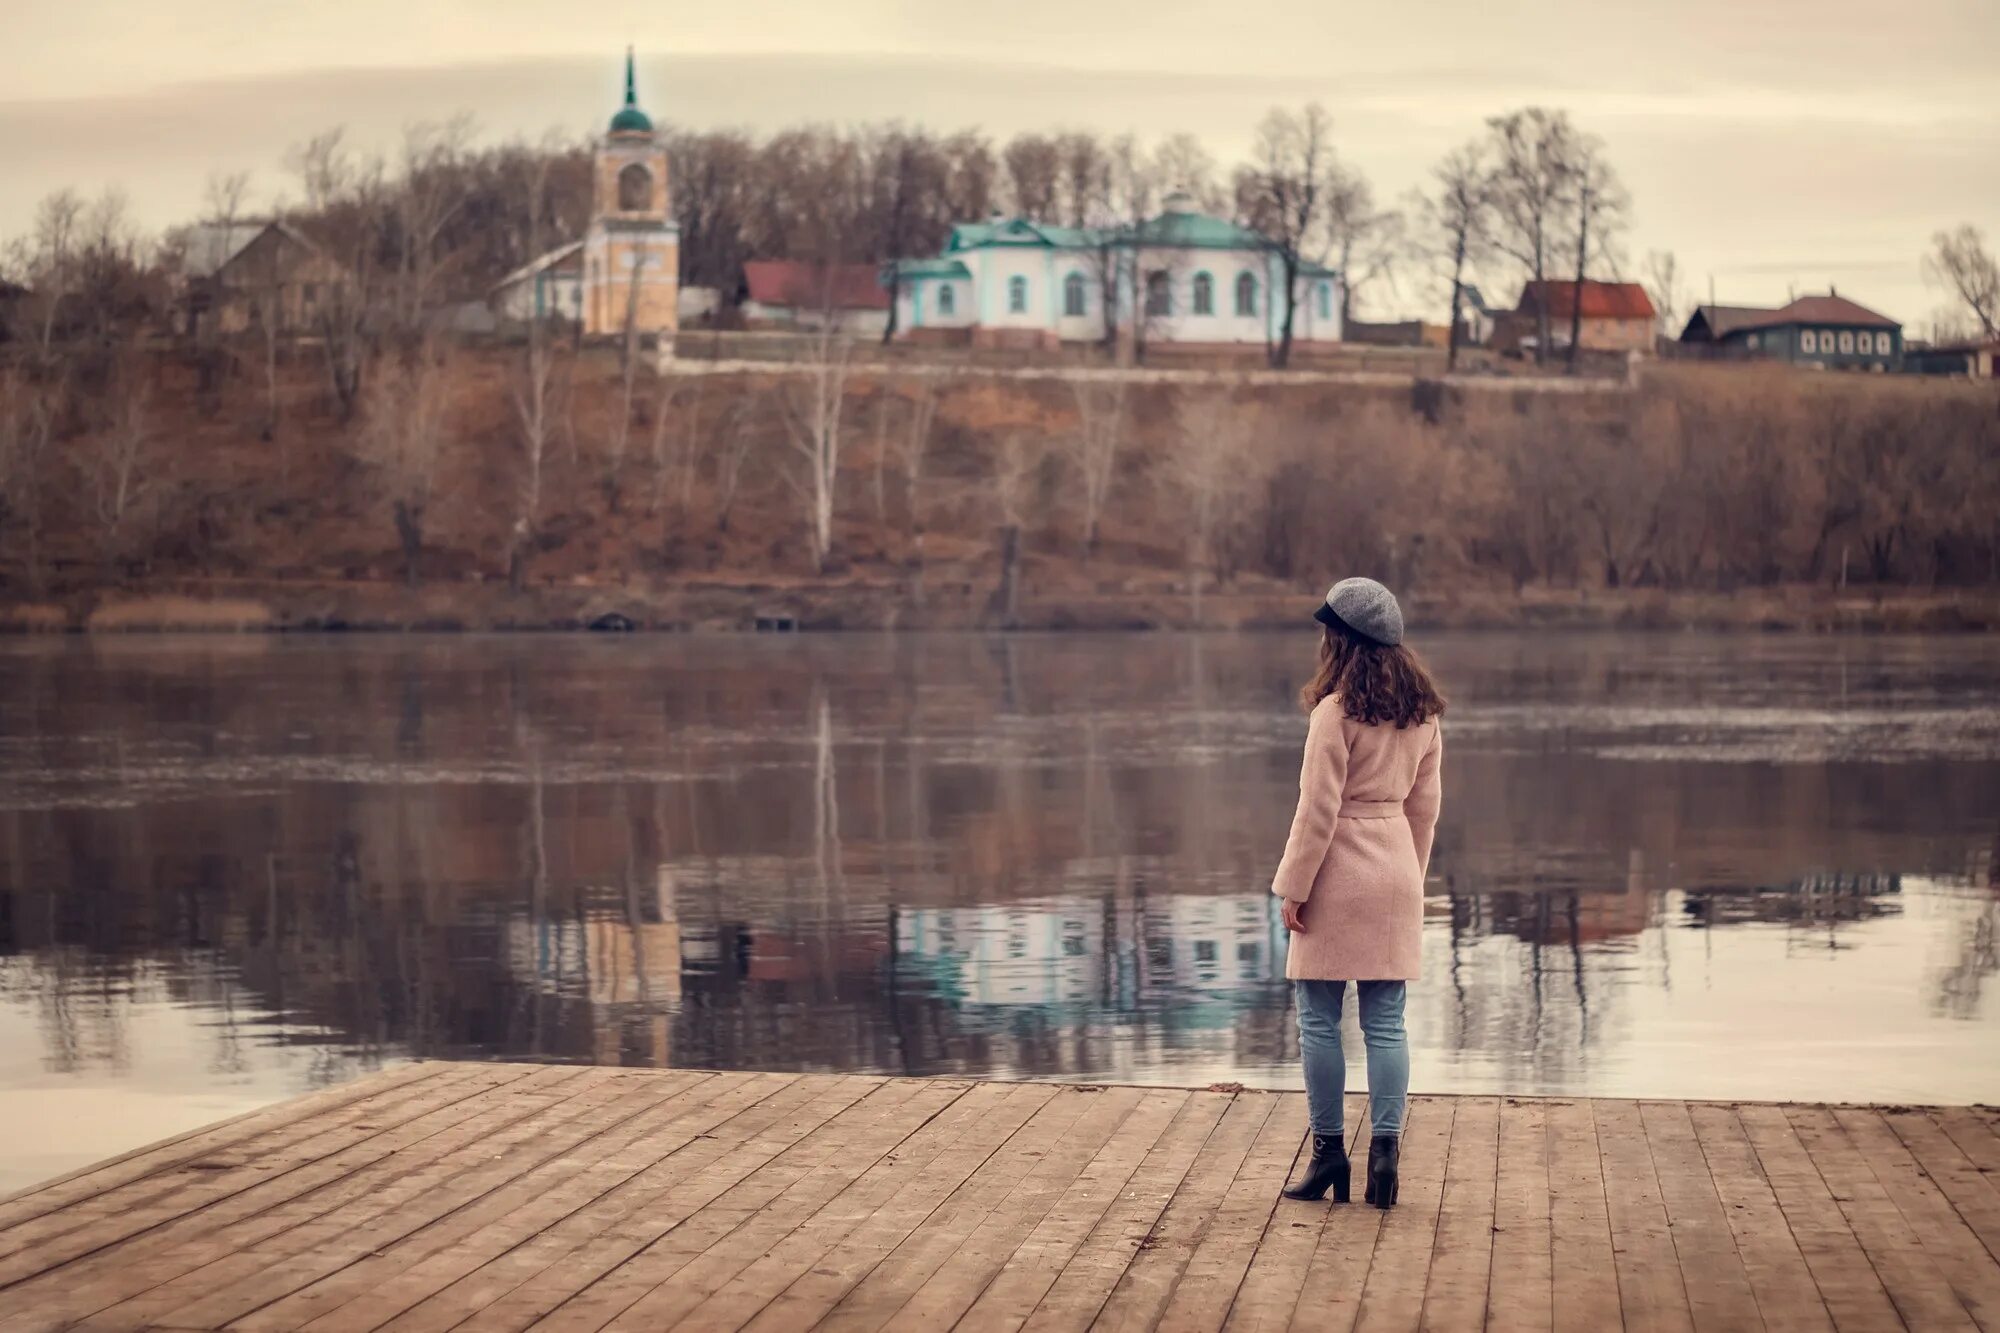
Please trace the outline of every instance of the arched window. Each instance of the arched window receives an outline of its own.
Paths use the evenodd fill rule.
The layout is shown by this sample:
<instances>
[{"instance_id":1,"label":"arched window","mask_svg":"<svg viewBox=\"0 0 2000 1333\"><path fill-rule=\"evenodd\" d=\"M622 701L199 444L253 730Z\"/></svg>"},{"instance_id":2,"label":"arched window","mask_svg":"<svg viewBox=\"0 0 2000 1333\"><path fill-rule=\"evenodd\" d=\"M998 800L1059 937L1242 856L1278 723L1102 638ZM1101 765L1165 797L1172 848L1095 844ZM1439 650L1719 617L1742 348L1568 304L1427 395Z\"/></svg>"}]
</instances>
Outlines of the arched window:
<instances>
[{"instance_id":1,"label":"arched window","mask_svg":"<svg viewBox=\"0 0 2000 1333\"><path fill-rule=\"evenodd\" d=\"M1084 275L1079 272L1072 272L1064 280L1064 313L1066 317L1076 318L1086 315L1087 288Z\"/></svg>"},{"instance_id":2,"label":"arched window","mask_svg":"<svg viewBox=\"0 0 2000 1333\"><path fill-rule=\"evenodd\" d=\"M1193 281L1192 294L1192 310L1194 315L1205 316L1214 314L1214 285L1212 276L1204 271L1196 274Z\"/></svg>"},{"instance_id":3,"label":"arched window","mask_svg":"<svg viewBox=\"0 0 2000 1333\"><path fill-rule=\"evenodd\" d=\"M1854 338L1851 330L1843 330L1838 335L1838 348L1841 354L1852 354L1854 350Z\"/></svg>"},{"instance_id":4,"label":"arched window","mask_svg":"<svg viewBox=\"0 0 2000 1333\"><path fill-rule=\"evenodd\" d=\"M948 282L940 283L937 296L937 305L939 314L943 316L955 316L955 284Z\"/></svg>"},{"instance_id":5,"label":"arched window","mask_svg":"<svg viewBox=\"0 0 2000 1333\"><path fill-rule=\"evenodd\" d=\"M623 168L619 173L617 180L619 210L626 212L646 211L652 208L653 199L652 176L642 164L634 163Z\"/></svg>"},{"instance_id":6,"label":"arched window","mask_svg":"<svg viewBox=\"0 0 2000 1333\"><path fill-rule=\"evenodd\" d=\"M1018 276L1009 277L1007 286L1009 314L1025 314L1027 309L1028 283L1026 277Z\"/></svg>"},{"instance_id":7,"label":"arched window","mask_svg":"<svg viewBox=\"0 0 2000 1333\"><path fill-rule=\"evenodd\" d=\"M1168 272L1155 270L1147 275L1145 311L1148 316L1169 316L1172 312L1171 281Z\"/></svg>"},{"instance_id":8,"label":"arched window","mask_svg":"<svg viewBox=\"0 0 2000 1333\"><path fill-rule=\"evenodd\" d=\"M1258 283L1254 274L1246 271L1240 274L1235 283L1235 314L1240 317L1253 317L1257 314L1258 292Z\"/></svg>"},{"instance_id":9,"label":"arched window","mask_svg":"<svg viewBox=\"0 0 2000 1333\"><path fill-rule=\"evenodd\" d=\"M1323 320L1332 318L1331 297L1331 284L1323 281L1317 285L1317 295L1318 317Z\"/></svg>"}]
</instances>

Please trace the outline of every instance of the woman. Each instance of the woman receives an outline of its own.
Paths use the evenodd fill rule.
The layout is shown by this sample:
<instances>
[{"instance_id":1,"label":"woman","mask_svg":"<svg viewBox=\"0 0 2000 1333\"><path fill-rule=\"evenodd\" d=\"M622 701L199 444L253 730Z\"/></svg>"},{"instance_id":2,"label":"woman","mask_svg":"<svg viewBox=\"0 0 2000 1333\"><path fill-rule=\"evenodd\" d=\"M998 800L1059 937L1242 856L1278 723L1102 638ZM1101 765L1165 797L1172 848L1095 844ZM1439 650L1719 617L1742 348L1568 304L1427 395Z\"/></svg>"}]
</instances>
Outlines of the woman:
<instances>
[{"instance_id":1,"label":"woman","mask_svg":"<svg viewBox=\"0 0 2000 1333\"><path fill-rule=\"evenodd\" d=\"M1446 705L1417 656L1404 646L1401 611L1390 590L1372 580L1352 577L1335 584L1314 616L1324 627L1317 672L1300 697L1310 717L1297 811L1274 883L1290 936L1287 977L1294 981L1314 1151L1305 1178L1283 1193L1293 1199L1318 1200L1332 1187L1336 1202L1349 1201L1350 1169L1343 1143L1344 1064L1339 1025L1345 985L1355 981L1365 1045L1372 1117L1366 1200L1385 1209L1397 1200L1398 1148L1410 1075L1403 1017L1406 981L1418 978L1424 884L1440 805L1441 717Z\"/></svg>"}]
</instances>

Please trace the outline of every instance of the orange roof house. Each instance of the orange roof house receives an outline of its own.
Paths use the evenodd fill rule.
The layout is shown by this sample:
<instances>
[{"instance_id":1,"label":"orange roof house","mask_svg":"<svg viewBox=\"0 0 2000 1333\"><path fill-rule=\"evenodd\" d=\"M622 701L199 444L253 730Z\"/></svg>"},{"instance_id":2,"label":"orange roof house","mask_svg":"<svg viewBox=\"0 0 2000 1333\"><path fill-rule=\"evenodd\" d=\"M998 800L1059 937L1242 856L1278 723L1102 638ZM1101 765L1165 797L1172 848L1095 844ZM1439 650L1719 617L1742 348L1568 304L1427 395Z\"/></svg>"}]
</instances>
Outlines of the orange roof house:
<instances>
[{"instance_id":1,"label":"orange roof house","mask_svg":"<svg viewBox=\"0 0 2000 1333\"><path fill-rule=\"evenodd\" d=\"M1647 351L1653 347L1657 312L1642 284L1622 282L1548 280L1525 284L1516 308L1497 319L1492 345L1503 352L1531 347L1538 334L1540 313L1545 303L1548 311L1551 350L1567 347L1572 323L1580 306L1579 344L1582 351Z\"/></svg>"}]
</instances>

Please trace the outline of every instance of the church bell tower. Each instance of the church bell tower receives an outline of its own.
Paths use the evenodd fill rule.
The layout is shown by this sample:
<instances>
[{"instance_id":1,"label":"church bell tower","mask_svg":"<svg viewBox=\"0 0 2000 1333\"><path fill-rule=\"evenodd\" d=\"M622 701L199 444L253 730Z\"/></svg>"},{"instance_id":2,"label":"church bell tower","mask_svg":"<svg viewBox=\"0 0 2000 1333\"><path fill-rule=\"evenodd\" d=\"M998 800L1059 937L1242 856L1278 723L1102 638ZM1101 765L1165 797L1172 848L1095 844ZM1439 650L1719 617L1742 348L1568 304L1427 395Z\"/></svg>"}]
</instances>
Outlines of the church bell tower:
<instances>
[{"instance_id":1,"label":"church bell tower","mask_svg":"<svg viewBox=\"0 0 2000 1333\"><path fill-rule=\"evenodd\" d=\"M623 335L628 329L657 337L662 356L669 353L678 320L678 227L672 216L667 154L649 116L638 105L634 56L628 47L625 74L625 98L595 152L593 210L583 252L583 322L586 335Z\"/></svg>"}]
</instances>

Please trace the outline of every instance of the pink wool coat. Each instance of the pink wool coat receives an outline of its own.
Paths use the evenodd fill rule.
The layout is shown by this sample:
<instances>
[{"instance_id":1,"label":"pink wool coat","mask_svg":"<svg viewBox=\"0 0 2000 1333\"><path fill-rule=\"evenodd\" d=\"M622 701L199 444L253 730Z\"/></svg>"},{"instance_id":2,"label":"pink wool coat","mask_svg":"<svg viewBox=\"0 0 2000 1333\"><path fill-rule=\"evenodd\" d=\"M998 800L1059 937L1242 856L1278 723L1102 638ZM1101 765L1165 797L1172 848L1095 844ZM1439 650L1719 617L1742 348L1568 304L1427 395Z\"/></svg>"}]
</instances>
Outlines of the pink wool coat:
<instances>
[{"instance_id":1,"label":"pink wool coat","mask_svg":"<svg viewBox=\"0 0 2000 1333\"><path fill-rule=\"evenodd\" d=\"M1367 725L1347 718L1338 699L1328 697L1312 711L1306 740L1299 803L1272 892L1303 905L1304 932L1291 934L1286 973L1288 979L1411 980L1418 979L1424 884L1441 802L1441 726L1438 718L1400 731L1392 725Z\"/></svg>"}]
</instances>

